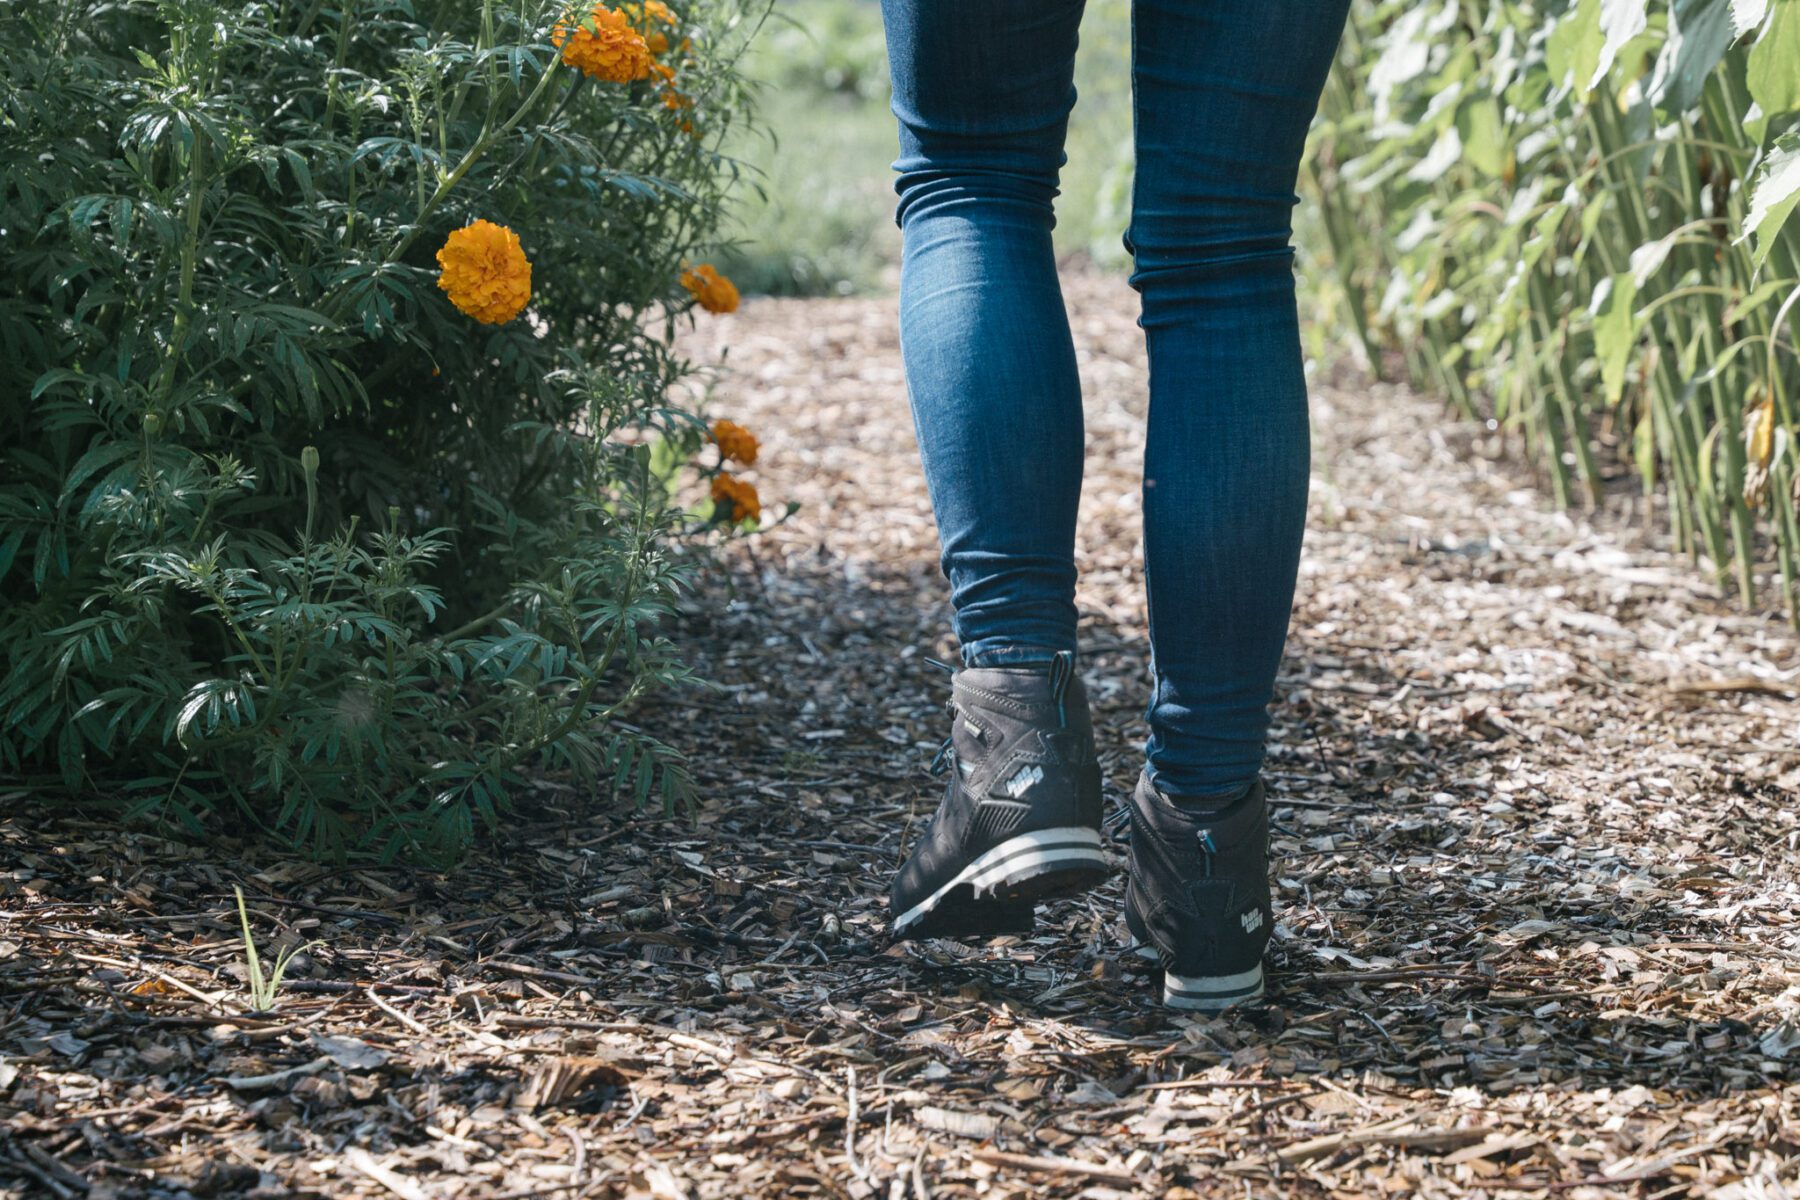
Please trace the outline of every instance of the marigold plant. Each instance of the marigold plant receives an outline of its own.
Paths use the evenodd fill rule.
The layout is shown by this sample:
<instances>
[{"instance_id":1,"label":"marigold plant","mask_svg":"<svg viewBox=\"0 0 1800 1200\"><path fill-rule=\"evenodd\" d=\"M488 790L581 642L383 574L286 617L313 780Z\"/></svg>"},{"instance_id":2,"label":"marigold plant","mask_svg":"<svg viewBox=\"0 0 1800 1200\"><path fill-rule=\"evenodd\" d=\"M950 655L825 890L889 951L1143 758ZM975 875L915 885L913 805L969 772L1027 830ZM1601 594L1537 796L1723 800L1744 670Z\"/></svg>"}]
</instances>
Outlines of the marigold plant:
<instances>
[{"instance_id":1,"label":"marigold plant","mask_svg":"<svg viewBox=\"0 0 1800 1200\"><path fill-rule=\"evenodd\" d=\"M759 440L742 426L729 420L722 419L714 423L711 430L711 439L720 448L721 458L746 466L755 465L759 450Z\"/></svg>"},{"instance_id":2,"label":"marigold plant","mask_svg":"<svg viewBox=\"0 0 1800 1200\"><path fill-rule=\"evenodd\" d=\"M483 324L503 324L513 319L528 303L531 293L531 265L524 253L517 235L510 229L485 220L478 220L452 233L435 257L441 269L438 285L460 311Z\"/></svg>"},{"instance_id":3,"label":"marigold plant","mask_svg":"<svg viewBox=\"0 0 1800 1200\"><path fill-rule=\"evenodd\" d=\"M710 494L718 510L727 520L735 522L760 520L762 510L756 488L751 484L721 470L713 479L710 486Z\"/></svg>"},{"instance_id":4,"label":"marigold plant","mask_svg":"<svg viewBox=\"0 0 1800 1200\"><path fill-rule=\"evenodd\" d=\"M686 369L659 314L688 303L680 271L716 240L737 168L663 115L656 84L594 87L591 78L648 79L648 46L620 15L598 9L577 36L538 0L438 0L432 4L229 4L221 0L0 2L0 768L46 800L111 797L173 829L233 828L329 854L447 860L497 822L525 779L567 780L577 794L676 808L692 793L681 757L631 717L643 696L689 678L664 623L696 562L684 543L720 528L677 500L682 479L703 479L704 426L670 402ZM744 117L748 97L735 65L764 0L683 0L681 82L721 138ZM751 489L731 506L759 512Z\"/></svg>"},{"instance_id":5,"label":"marigold plant","mask_svg":"<svg viewBox=\"0 0 1800 1200\"><path fill-rule=\"evenodd\" d=\"M688 269L682 274L681 283L694 297L699 306L712 313L729 313L735 311L739 303L739 293L734 284L727 278L723 276L710 264L703 263Z\"/></svg>"}]
</instances>

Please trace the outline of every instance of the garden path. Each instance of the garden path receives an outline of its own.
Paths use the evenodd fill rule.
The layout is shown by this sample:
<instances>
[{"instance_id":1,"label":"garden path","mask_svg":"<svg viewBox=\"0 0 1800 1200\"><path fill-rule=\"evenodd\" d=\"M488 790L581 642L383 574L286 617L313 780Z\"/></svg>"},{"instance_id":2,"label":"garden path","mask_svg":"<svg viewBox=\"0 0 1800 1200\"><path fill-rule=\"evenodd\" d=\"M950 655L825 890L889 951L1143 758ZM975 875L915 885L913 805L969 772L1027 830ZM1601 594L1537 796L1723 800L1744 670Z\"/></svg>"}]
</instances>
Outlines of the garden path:
<instances>
[{"instance_id":1,"label":"garden path","mask_svg":"<svg viewBox=\"0 0 1800 1200\"><path fill-rule=\"evenodd\" d=\"M683 618L695 663L723 691L663 697L635 717L691 751L706 802L696 822L630 821L548 782L497 844L453 875L299 867L260 847L196 850L78 822L0 821L0 1110L0 1183L33 1195L297 1194L431 1196L1206 1196L1767 1197L1800 1185L1800 643L1777 619L1745 614L1647 534L1629 483L1598 514L1557 514L1488 432L1447 421L1436 403L1346 375L1316 379L1313 520L1272 739L1278 917L1269 1003L1212 1021L1162 1011L1117 919L1119 885L1044 909L1033 937L891 945L884 936L886 878L935 798L923 769L941 734L942 677L923 662L951 652L887 299L752 301L684 338L696 362L729 361L709 404L763 438L756 478L769 512L797 500L791 520L724 553ZM1136 500L1144 368L1127 289L1118 278L1071 275L1068 289L1088 396L1090 451L1080 544L1083 655L1113 795L1135 778L1146 679ZM239 1016L230 884L242 877L263 928L320 938L276 1019Z\"/></svg>"}]
</instances>

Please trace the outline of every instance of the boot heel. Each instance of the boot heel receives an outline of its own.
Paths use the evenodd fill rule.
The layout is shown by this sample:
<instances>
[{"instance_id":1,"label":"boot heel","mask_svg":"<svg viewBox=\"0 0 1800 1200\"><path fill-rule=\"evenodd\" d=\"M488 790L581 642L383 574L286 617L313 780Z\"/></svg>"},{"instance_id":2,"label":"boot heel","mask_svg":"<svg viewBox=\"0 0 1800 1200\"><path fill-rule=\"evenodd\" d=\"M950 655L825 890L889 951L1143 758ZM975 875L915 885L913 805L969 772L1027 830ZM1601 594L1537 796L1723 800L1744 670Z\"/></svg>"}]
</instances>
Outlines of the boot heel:
<instances>
[{"instance_id":1,"label":"boot heel","mask_svg":"<svg viewBox=\"0 0 1800 1200\"><path fill-rule=\"evenodd\" d=\"M1105 881L1109 872L1098 829L1074 826L1033 831L1012 837L981 856L969 869L969 880L978 897L1036 901L1078 894Z\"/></svg>"},{"instance_id":2,"label":"boot heel","mask_svg":"<svg viewBox=\"0 0 1800 1200\"><path fill-rule=\"evenodd\" d=\"M1164 982L1164 1002L1168 1007L1198 1011L1221 1012L1236 1005L1252 1001L1262 996L1264 989L1263 965L1259 964L1247 971L1227 976L1184 976L1165 971Z\"/></svg>"}]
</instances>

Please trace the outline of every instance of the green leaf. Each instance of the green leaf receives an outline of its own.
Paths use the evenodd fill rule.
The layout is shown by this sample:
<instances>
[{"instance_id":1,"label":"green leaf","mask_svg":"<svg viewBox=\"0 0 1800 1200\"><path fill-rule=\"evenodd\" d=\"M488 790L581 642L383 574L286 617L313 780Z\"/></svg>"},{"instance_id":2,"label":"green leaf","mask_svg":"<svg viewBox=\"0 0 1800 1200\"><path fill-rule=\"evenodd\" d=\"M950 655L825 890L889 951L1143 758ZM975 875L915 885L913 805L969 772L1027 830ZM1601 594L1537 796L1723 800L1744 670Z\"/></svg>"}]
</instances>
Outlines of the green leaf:
<instances>
[{"instance_id":1,"label":"green leaf","mask_svg":"<svg viewBox=\"0 0 1800 1200\"><path fill-rule=\"evenodd\" d=\"M1679 234L1677 230L1658 240L1646 243L1633 250L1630 256L1631 273L1635 286L1641 289L1655 274L1667 259Z\"/></svg>"},{"instance_id":2,"label":"green leaf","mask_svg":"<svg viewBox=\"0 0 1800 1200\"><path fill-rule=\"evenodd\" d=\"M131 457L137 450L131 444L121 441L107 441L103 435L96 435L89 449L68 473L60 502L66 502L84 482L97 473Z\"/></svg>"},{"instance_id":3,"label":"green leaf","mask_svg":"<svg viewBox=\"0 0 1800 1200\"><path fill-rule=\"evenodd\" d=\"M1590 90L1611 68L1621 50L1647 27L1647 0L1601 0L1600 25L1605 40L1594 73L1585 90Z\"/></svg>"},{"instance_id":4,"label":"green leaf","mask_svg":"<svg viewBox=\"0 0 1800 1200\"><path fill-rule=\"evenodd\" d=\"M1733 299L1726 305L1721 315L1722 322L1728 325L1737 323L1748 313L1755 310L1793 285L1792 279L1778 279L1763 282L1744 294Z\"/></svg>"},{"instance_id":5,"label":"green leaf","mask_svg":"<svg viewBox=\"0 0 1800 1200\"><path fill-rule=\"evenodd\" d=\"M1731 13L1732 26L1735 34L1741 36L1760 26L1767 15L1769 0L1729 0Z\"/></svg>"},{"instance_id":6,"label":"green leaf","mask_svg":"<svg viewBox=\"0 0 1800 1200\"><path fill-rule=\"evenodd\" d=\"M1753 269L1759 273L1780 231L1800 201L1800 131L1782 136L1763 163L1753 186L1750 211L1745 222L1745 237L1753 239Z\"/></svg>"},{"instance_id":7,"label":"green leaf","mask_svg":"<svg viewBox=\"0 0 1800 1200\"><path fill-rule=\"evenodd\" d=\"M1593 328L1596 355L1600 362L1607 403L1617 404L1622 394L1627 368L1637 335L1634 307L1637 286L1633 276L1628 271L1602 280L1595 290L1590 310L1594 317Z\"/></svg>"},{"instance_id":8,"label":"green leaf","mask_svg":"<svg viewBox=\"0 0 1800 1200\"><path fill-rule=\"evenodd\" d=\"M1456 128L1461 139L1463 159L1490 178L1499 178L1505 170L1507 147L1503 119L1498 102L1491 96L1479 96L1468 99L1457 111Z\"/></svg>"},{"instance_id":9,"label":"green leaf","mask_svg":"<svg viewBox=\"0 0 1800 1200\"><path fill-rule=\"evenodd\" d=\"M1684 113L1698 104L1706 81L1737 35L1733 25L1733 6L1730 0L1675 0L1670 13L1667 39L1655 65L1647 93L1653 104L1669 114Z\"/></svg>"},{"instance_id":10,"label":"green leaf","mask_svg":"<svg viewBox=\"0 0 1800 1200\"><path fill-rule=\"evenodd\" d=\"M1601 0L1580 0L1577 6L1559 19L1549 35L1545 48L1546 62L1552 76L1559 84L1570 82L1584 95L1591 87L1606 39L1600 24Z\"/></svg>"},{"instance_id":11,"label":"green leaf","mask_svg":"<svg viewBox=\"0 0 1800 1200\"><path fill-rule=\"evenodd\" d=\"M1574 13L1566 16L1552 32L1546 50L1546 59L1554 77L1561 80L1572 76L1575 90L1584 98L1611 68L1618 54L1631 39L1643 32L1647 25L1647 0L1581 0Z\"/></svg>"},{"instance_id":12,"label":"green leaf","mask_svg":"<svg viewBox=\"0 0 1800 1200\"><path fill-rule=\"evenodd\" d=\"M1767 117L1800 108L1800 0L1774 0L1770 16L1748 57L1747 84L1752 97L1762 108Z\"/></svg>"}]
</instances>

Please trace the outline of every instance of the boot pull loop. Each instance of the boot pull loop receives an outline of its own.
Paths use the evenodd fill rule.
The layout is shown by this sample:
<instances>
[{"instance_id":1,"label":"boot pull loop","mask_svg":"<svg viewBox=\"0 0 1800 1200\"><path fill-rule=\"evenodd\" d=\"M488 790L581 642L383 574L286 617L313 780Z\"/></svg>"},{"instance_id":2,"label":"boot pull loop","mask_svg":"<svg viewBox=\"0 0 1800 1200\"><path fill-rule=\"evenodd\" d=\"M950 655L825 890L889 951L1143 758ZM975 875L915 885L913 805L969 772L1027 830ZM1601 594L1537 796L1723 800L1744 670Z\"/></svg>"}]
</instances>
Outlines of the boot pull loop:
<instances>
[{"instance_id":1,"label":"boot pull loop","mask_svg":"<svg viewBox=\"0 0 1800 1200\"><path fill-rule=\"evenodd\" d=\"M1070 651L1057 651L1051 660L1050 673L1050 682L1053 697L1057 706L1059 726L1067 729L1066 705L1065 700L1068 687L1074 675L1074 653Z\"/></svg>"}]
</instances>

